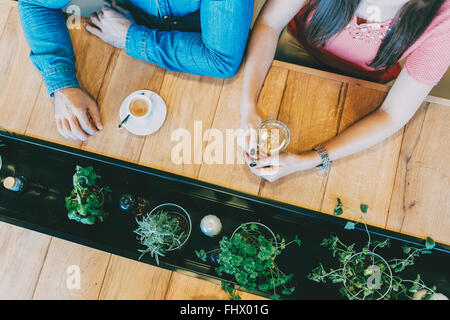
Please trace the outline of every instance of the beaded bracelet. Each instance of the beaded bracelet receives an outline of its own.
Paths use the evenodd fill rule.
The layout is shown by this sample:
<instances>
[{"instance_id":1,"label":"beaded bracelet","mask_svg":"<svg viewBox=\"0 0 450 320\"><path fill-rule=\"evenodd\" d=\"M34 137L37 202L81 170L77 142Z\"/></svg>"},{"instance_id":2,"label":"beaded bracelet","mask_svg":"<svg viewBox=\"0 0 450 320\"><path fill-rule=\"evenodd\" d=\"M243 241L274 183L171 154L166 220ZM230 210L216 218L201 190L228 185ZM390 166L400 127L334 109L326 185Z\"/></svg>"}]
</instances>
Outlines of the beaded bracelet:
<instances>
[{"instance_id":1,"label":"beaded bracelet","mask_svg":"<svg viewBox=\"0 0 450 320\"><path fill-rule=\"evenodd\" d=\"M317 167L319 171L325 171L330 169L332 163L330 159L327 151L323 145L320 145L313 149L313 150L317 152L320 156L322 161L322 164Z\"/></svg>"}]
</instances>

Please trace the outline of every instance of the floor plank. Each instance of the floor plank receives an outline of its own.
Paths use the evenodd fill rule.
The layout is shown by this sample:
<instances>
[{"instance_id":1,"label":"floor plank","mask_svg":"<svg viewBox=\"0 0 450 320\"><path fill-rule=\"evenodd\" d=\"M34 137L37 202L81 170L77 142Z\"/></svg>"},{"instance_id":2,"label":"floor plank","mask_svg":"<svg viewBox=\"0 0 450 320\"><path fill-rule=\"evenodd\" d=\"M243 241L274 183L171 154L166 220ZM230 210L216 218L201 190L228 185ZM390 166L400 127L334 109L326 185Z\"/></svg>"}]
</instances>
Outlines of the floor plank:
<instances>
[{"instance_id":1,"label":"floor plank","mask_svg":"<svg viewBox=\"0 0 450 320\"><path fill-rule=\"evenodd\" d=\"M431 104L429 107L423 106L407 126L405 131L390 209L389 217L386 227L391 229L423 238L430 235L437 241L450 244L450 170L448 164L450 160L450 151L448 143L450 139L450 111L448 107Z\"/></svg>"},{"instance_id":2,"label":"floor plank","mask_svg":"<svg viewBox=\"0 0 450 320\"><path fill-rule=\"evenodd\" d=\"M360 203L364 203L369 205L370 214L365 215L366 222L373 225L384 227L386 222L391 197L402 136L402 130L377 146L341 160L335 161L329 175L322 211L332 213L336 203L336 197L340 197L346 206L359 210ZM385 97L385 93L376 90L353 85L350 85L347 92L339 133L380 106ZM358 219L359 215L348 212L341 217L353 219Z\"/></svg>"},{"instance_id":3,"label":"floor plank","mask_svg":"<svg viewBox=\"0 0 450 320\"><path fill-rule=\"evenodd\" d=\"M0 300L7 299L31 299L37 283L50 241L50 237L46 235L0 222Z\"/></svg>"},{"instance_id":4,"label":"floor plank","mask_svg":"<svg viewBox=\"0 0 450 320\"><path fill-rule=\"evenodd\" d=\"M17 7L17 1L11 0L0 0L0 4L1 6L6 8L7 7Z\"/></svg>"},{"instance_id":5,"label":"floor plank","mask_svg":"<svg viewBox=\"0 0 450 320\"><path fill-rule=\"evenodd\" d=\"M19 15L17 9L11 9L0 43L0 125L10 130L22 133L25 131L27 125L36 99L40 91L42 81L39 73L32 63L29 58L29 48L22 31Z\"/></svg>"},{"instance_id":6,"label":"floor plank","mask_svg":"<svg viewBox=\"0 0 450 320\"><path fill-rule=\"evenodd\" d=\"M205 131L211 128L223 83L223 79L218 79L171 72L167 71L163 83L160 94L167 104L167 116L166 121L162 128L154 134L147 137L140 159L141 164L196 178L199 172L206 143L203 138ZM175 152L176 146L185 141L186 143L186 154ZM178 164L176 159L180 154L187 157L185 162ZM176 134L185 132L187 140L177 140Z\"/></svg>"},{"instance_id":7,"label":"floor plank","mask_svg":"<svg viewBox=\"0 0 450 320\"><path fill-rule=\"evenodd\" d=\"M218 131L218 136L223 137L223 152L222 163L214 164L203 163L200 172L198 179L227 187L233 186L233 189L253 194L258 194L261 182L260 178L251 173L246 164L242 156L237 149L237 139L231 139L232 134L227 134L227 130L239 129L240 123L240 103L242 87L243 73L243 67L235 78L226 80L224 84L212 127ZM275 67L271 69L265 82L258 104L259 112L263 120L272 119L277 117L283 94L288 72L283 69ZM207 145L216 143L215 139L212 139L212 143Z\"/></svg>"},{"instance_id":8,"label":"floor plank","mask_svg":"<svg viewBox=\"0 0 450 320\"><path fill-rule=\"evenodd\" d=\"M222 290L220 285L212 283L208 281L193 278L189 276L179 273L173 273L173 275L167 292L166 299L169 300L228 300L228 295ZM265 300L265 298L244 292L238 292L243 300Z\"/></svg>"},{"instance_id":9,"label":"floor plank","mask_svg":"<svg viewBox=\"0 0 450 320\"><path fill-rule=\"evenodd\" d=\"M336 135L342 109L341 96L344 87L340 82L290 71L287 79L286 88L279 114L278 119L287 124L291 132L291 142L287 151L297 153L310 150L318 144L326 141ZM265 181L259 195L313 209L320 210L324 191L326 186L327 176L321 175L315 169L310 171L296 173L271 183Z\"/></svg>"},{"instance_id":10,"label":"floor plank","mask_svg":"<svg viewBox=\"0 0 450 320\"><path fill-rule=\"evenodd\" d=\"M111 255L108 253L83 246L57 238L52 238L51 244L39 279L33 299L38 300L48 299L53 300L86 299L92 300L98 298L104 277ZM79 268L80 280L80 285L77 289L76 282L71 280L75 279L77 272L73 268Z\"/></svg>"},{"instance_id":11,"label":"floor plank","mask_svg":"<svg viewBox=\"0 0 450 320\"><path fill-rule=\"evenodd\" d=\"M3 33L5 25L6 25L9 14L10 14L11 8L7 5L0 3L0 38Z\"/></svg>"},{"instance_id":12,"label":"floor plank","mask_svg":"<svg viewBox=\"0 0 450 320\"><path fill-rule=\"evenodd\" d=\"M113 255L101 290L100 299L107 300L160 300L164 299L172 272L165 269L155 267L136 261Z\"/></svg>"}]
</instances>

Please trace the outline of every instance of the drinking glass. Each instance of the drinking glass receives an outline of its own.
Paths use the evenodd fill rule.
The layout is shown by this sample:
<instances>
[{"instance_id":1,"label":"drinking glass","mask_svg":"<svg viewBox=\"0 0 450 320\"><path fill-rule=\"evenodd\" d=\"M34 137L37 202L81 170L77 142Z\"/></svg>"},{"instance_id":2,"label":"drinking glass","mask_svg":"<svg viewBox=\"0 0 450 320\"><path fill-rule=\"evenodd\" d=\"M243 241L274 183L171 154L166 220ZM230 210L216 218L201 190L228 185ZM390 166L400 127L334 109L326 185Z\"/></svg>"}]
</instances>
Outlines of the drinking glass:
<instances>
[{"instance_id":1,"label":"drinking glass","mask_svg":"<svg viewBox=\"0 0 450 320\"><path fill-rule=\"evenodd\" d=\"M286 124L278 120L268 120L263 122L258 126L257 131L257 141L259 152L263 154L268 156L281 153L286 150L290 142L290 131Z\"/></svg>"}]
</instances>

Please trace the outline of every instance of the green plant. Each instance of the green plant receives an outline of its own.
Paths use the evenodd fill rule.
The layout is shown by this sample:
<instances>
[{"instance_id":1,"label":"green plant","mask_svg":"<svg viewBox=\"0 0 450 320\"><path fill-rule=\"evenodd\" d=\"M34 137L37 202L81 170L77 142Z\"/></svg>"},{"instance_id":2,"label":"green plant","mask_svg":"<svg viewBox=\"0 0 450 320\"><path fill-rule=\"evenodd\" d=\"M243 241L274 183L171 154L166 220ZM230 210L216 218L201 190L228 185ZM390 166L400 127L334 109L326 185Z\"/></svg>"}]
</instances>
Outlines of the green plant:
<instances>
[{"instance_id":1,"label":"green plant","mask_svg":"<svg viewBox=\"0 0 450 320\"><path fill-rule=\"evenodd\" d=\"M98 181L101 177L95 173L93 167L82 168L81 166L76 166L76 171L73 177L73 189L70 195L65 198L65 205L68 211L68 218L84 224L93 225L98 220L103 223L103 218L109 214L103 209L105 201L106 195L112 191L109 187L100 187L97 185Z\"/></svg>"},{"instance_id":2,"label":"green plant","mask_svg":"<svg viewBox=\"0 0 450 320\"><path fill-rule=\"evenodd\" d=\"M292 278L293 274L287 275L280 270L275 262L275 258L279 254L289 245L296 242L300 247L301 243L297 236L294 240L288 243L277 234L276 239L268 239L261 234L258 225L254 224L247 225L243 224L238 232L230 239L224 236L220 242L220 249L213 250L209 252L202 250L196 252L198 258L205 262L208 254L215 251L219 253L219 257L217 261L219 265L215 270L221 278L224 273L233 276L235 281L239 286L236 290L234 284L228 281L222 281L222 289L229 294L230 299L234 300L241 299L237 292L239 288L244 288L248 290L260 290L266 292L273 292L272 299L280 299L277 289L281 286L283 287L282 294L288 296L296 289L293 287L287 288L286 285Z\"/></svg>"},{"instance_id":3,"label":"green plant","mask_svg":"<svg viewBox=\"0 0 450 320\"><path fill-rule=\"evenodd\" d=\"M149 213L141 219L143 220L136 220L139 226L134 232L138 235L138 239L141 244L147 248L139 251L141 254L139 258L140 260L146 253L150 253L155 259L159 266L159 256L164 256L169 251L176 249L181 246L188 236L180 223L178 218L171 215L168 212L161 210L151 215Z\"/></svg>"},{"instance_id":4,"label":"green plant","mask_svg":"<svg viewBox=\"0 0 450 320\"><path fill-rule=\"evenodd\" d=\"M340 293L348 299L359 299L363 300L413 298L412 294L420 290L426 289L423 299L430 299L435 292L436 288L428 288L418 274L416 280L407 280L402 278L400 274L405 268L414 264L414 259L422 254L430 254L435 244L432 238L427 237L424 249L415 248L404 245L402 249L406 258L386 260L375 251L390 246L389 238L383 241L372 240L363 216L368 212L368 205L360 204L361 219L368 236L368 241L361 250L357 250L354 244L348 245L340 241L337 236L332 234L329 238L324 238L320 246L327 247L332 253L333 257L337 259L338 265L336 269L325 270L322 264L315 268L308 276L310 280L324 283L328 280L335 284L341 284ZM345 207L339 197L334 211L335 215L343 214L343 208L354 212L351 208ZM348 230L353 230L358 223L349 221L344 227ZM377 283L373 283L375 274L378 278Z\"/></svg>"}]
</instances>

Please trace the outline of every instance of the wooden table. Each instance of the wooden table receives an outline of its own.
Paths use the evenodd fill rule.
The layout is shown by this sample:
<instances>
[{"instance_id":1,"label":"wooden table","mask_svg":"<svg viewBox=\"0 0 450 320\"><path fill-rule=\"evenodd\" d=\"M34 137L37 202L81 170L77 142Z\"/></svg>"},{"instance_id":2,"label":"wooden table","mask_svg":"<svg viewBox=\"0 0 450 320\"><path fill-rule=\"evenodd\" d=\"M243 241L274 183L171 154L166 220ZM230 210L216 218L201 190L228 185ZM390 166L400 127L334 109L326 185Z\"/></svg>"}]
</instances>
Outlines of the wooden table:
<instances>
[{"instance_id":1,"label":"wooden table","mask_svg":"<svg viewBox=\"0 0 450 320\"><path fill-rule=\"evenodd\" d=\"M98 101L106 129L83 144L62 139L57 133L51 101L40 76L28 58L29 48L23 36L17 9L12 1L1 1L0 9L0 125L10 130L180 174L254 194L329 213L333 211L336 197L340 196L345 204L357 208L361 202L369 204L370 210L367 217L370 224L420 237L431 236L439 242L450 244L449 150L450 132L450 110L444 101L429 97L411 122L402 130L381 144L357 155L336 162L328 175L320 175L314 170L298 173L274 183L268 183L251 174L244 165L209 165L205 164L175 165L170 160L171 149L177 143L169 140L173 129L184 128L192 132L195 121L202 121L203 132L210 128L222 130L239 127L239 104L243 70L233 79L224 80L171 72L127 56L124 51L114 49L82 30L71 31L77 59L80 84ZM51 299L223 299L227 296L214 284L140 263L2 223L0 231L0 298ZM290 151L297 152L311 149L315 145L329 139L380 105L388 90L385 86L275 61L264 86L259 102L259 109L265 120L277 118L288 124L292 133ZM139 89L148 89L159 93L167 103L168 113L166 122L160 131L148 137L138 137L117 129L119 104L130 93ZM80 290L68 290L65 284L68 277L67 267L71 265L80 265L82 282ZM258 298L245 293L244 298Z\"/></svg>"}]
</instances>

